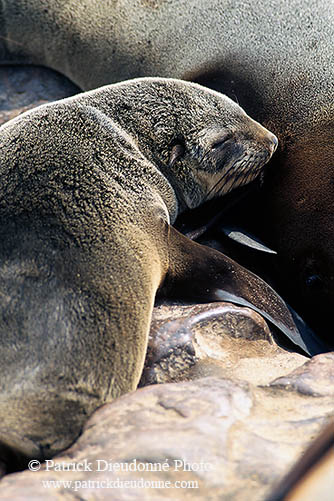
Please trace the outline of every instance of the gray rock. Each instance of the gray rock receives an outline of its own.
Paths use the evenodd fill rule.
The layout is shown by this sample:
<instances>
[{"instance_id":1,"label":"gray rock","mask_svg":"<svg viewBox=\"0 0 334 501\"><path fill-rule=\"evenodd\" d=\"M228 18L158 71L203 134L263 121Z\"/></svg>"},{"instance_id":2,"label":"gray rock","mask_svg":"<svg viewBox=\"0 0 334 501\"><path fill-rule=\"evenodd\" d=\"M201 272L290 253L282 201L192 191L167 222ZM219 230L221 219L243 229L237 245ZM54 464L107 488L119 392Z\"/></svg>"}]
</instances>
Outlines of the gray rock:
<instances>
[{"instance_id":1,"label":"gray rock","mask_svg":"<svg viewBox=\"0 0 334 501\"><path fill-rule=\"evenodd\" d=\"M36 472L23 472L6 476L1 483L1 499L38 499L47 494L47 499L116 500L136 499L141 500L177 499L248 500L260 500L292 465L312 437L316 435L333 409L332 398L318 397L316 406L312 406L313 397L304 396L286 401L285 390L276 390L274 395L271 387L255 387L247 383L215 378L205 378L196 381L158 385L143 388L99 409L87 423L84 433L72 447ZM173 487L156 489L152 488L130 487L108 489L100 486L128 480L140 482L170 482L174 486L176 482L193 482L194 488L177 489ZM64 465L90 465L91 471L64 471ZM150 471L138 471L139 463L144 465ZM111 471L117 463L125 471ZM55 471L55 463L61 466L63 471ZM152 471L151 463L162 471ZM53 481L58 482L58 488L51 487ZM71 487L65 487L64 481L71 482ZM168 465L166 470L161 469L163 464ZM131 464L136 471L129 471Z\"/></svg>"},{"instance_id":2,"label":"gray rock","mask_svg":"<svg viewBox=\"0 0 334 501\"><path fill-rule=\"evenodd\" d=\"M317 355L308 362L287 375L276 379L271 384L272 387L282 387L289 391L294 391L304 395L317 396L334 396L334 352Z\"/></svg>"}]
</instances>

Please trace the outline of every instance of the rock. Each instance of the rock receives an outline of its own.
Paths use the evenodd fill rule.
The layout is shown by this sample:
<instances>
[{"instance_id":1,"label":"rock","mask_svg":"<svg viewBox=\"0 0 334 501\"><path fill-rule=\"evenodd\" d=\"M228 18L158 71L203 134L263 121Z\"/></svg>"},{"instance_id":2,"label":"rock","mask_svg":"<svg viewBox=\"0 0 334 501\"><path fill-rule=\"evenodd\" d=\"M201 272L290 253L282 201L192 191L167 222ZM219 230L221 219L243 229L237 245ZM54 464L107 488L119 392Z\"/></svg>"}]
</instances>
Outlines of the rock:
<instances>
[{"instance_id":1,"label":"rock","mask_svg":"<svg viewBox=\"0 0 334 501\"><path fill-rule=\"evenodd\" d=\"M20 495L33 498L43 492L43 480L69 479L73 481L104 481L135 479L139 480L172 482L181 481L196 482L196 489L188 489L191 496L195 492L195 499L203 499L210 490L216 495L220 495L223 486L228 480L227 475L222 483L222 472L227 471L229 431L237 421L248 416L252 405L252 400L247 384L236 384L230 381L208 378L195 383L191 382L148 387L119 399L115 403L104 406L91 418L84 433L74 446L56 460L77 463L86 460L92 465L93 472L48 472L45 465L40 472L26 472L9 475L2 480L2 493L6 493L10 499L20 499ZM102 459L108 463L134 464L134 459L143 463L167 464L167 471L155 472L122 472L98 471ZM153 489L139 489L116 489L111 492L119 500L132 498L137 499L150 499L158 493ZM80 487L74 494L82 499L110 499L110 492L106 489L97 489L93 490ZM179 499L180 494L177 489L159 489L159 499ZM34 478L35 486L30 493L26 488L29 483L27 477Z\"/></svg>"},{"instance_id":2,"label":"rock","mask_svg":"<svg viewBox=\"0 0 334 501\"><path fill-rule=\"evenodd\" d=\"M334 352L316 355L308 362L287 375L274 380L271 384L272 387L277 387L284 388L289 391L294 391L304 395L317 396L334 396Z\"/></svg>"},{"instance_id":3,"label":"rock","mask_svg":"<svg viewBox=\"0 0 334 501\"><path fill-rule=\"evenodd\" d=\"M63 76L49 69L35 66L0 66L0 125L26 111L41 104L73 95L81 91L76 86Z\"/></svg>"},{"instance_id":4,"label":"rock","mask_svg":"<svg viewBox=\"0 0 334 501\"><path fill-rule=\"evenodd\" d=\"M197 381L156 385L141 389L99 409L87 423L84 433L72 447L36 472L25 472L8 475L1 481L1 499L16 500L25 499L43 499L47 492L48 499L117 500L136 499L140 500L189 499L234 500L240 501L260 500L289 468L304 449L312 436L316 435L333 409L333 400L322 396L313 407L311 400L315 398L305 395L286 403L285 389L275 390L281 394L274 394L271 387L255 387L247 383L215 378L205 378ZM170 482L170 488L141 487L141 484L120 488L120 483L130 480L140 482ZM175 487L175 482L190 482L181 491ZM80 466L88 471L78 471Z\"/></svg>"},{"instance_id":5,"label":"rock","mask_svg":"<svg viewBox=\"0 0 334 501\"><path fill-rule=\"evenodd\" d=\"M334 460L334 422L332 419L329 424L325 427L317 438L313 441L299 460L268 496L267 501L276 501L284 499L288 496L289 501L312 501L316 500L327 501L332 501L334 489L334 476L333 472Z\"/></svg>"},{"instance_id":6,"label":"rock","mask_svg":"<svg viewBox=\"0 0 334 501\"><path fill-rule=\"evenodd\" d=\"M262 317L251 309L237 306L227 303L219 303L188 305L175 302L161 304L154 309L145 366L141 380L140 386L191 379L207 376L218 376L244 379L255 384L266 384L274 378L286 373L287 370L292 370L305 362L308 359L301 354L292 353L287 363L286 352L276 344L266 322Z\"/></svg>"}]
</instances>

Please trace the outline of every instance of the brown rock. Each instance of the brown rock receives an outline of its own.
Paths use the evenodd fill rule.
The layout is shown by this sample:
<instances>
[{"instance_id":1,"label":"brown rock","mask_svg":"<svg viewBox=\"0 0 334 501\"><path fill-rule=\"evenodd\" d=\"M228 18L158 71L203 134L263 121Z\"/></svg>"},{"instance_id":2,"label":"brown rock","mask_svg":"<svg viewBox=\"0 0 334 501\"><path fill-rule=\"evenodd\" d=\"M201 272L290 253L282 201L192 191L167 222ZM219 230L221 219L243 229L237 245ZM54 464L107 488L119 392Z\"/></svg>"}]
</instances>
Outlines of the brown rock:
<instances>
[{"instance_id":1,"label":"brown rock","mask_svg":"<svg viewBox=\"0 0 334 501\"><path fill-rule=\"evenodd\" d=\"M283 499L287 499L287 501L312 501L316 500L327 501L332 501L334 489L334 420L330 422L310 445L300 459L269 495L266 501L273 501Z\"/></svg>"},{"instance_id":2,"label":"brown rock","mask_svg":"<svg viewBox=\"0 0 334 501\"><path fill-rule=\"evenodd\" d=\"M43 499L120 500L208 499L217 500L256 501L261 499L286 472L320 429L333 409L333 398L319 397L315 406L313 397L301 395L294 399L289 392L287 403L285 389L274 391L269 387L257 387L224 379L206 378L198 381L150 386L137 391L101 408L90 419L83 434L73 446L37 472L24 472L6 476L1 482L1 499L16 500ZM176 482L190 482L182 490L176 488ZM157 487L157 482L170 482L169 488ZM121 482L138 481L137 485L131 484L121 487ZM141 488L142 482L151 482L151 487ZM56 471L56 462L61 470ZM168 465L164 471L162 464Z\"/></svg>"},{"instance_id":3,"label":"brown rock","mask_svg":"<svg viewBox=\"0 0 334 501\"><path fill-rule=\"evenodd\" d=\"M188 305L173 302L161 304L154 309L147 355L140 386L152 384L185 380L208 376L217 376L241 379L257 384L267 384L273 379L304 363L308 358L298 354L292 354L287 362L286 351L277 346L267 325L263 318L251 309L237 306L227 303L219 303Z\"/></svg>"},{"instance_id":4,"label":"brown rock","mask_svg":"<svg viewBox=\"0 0 334 501\"><path fill-rule=\"evenodd\" d=\"M334 396L334 352L326 353L315 356L309 361L296 369L287 375L274 380L271 384L272 387L282 387L289 391L294 391L305 395L309 395L314 397L321 396Z\"/></svg>"},{"instance_id":5,"label":"brown rock","mask_svg":"<svg viewBox=\"0 0 334 501\"><path fill-rule=\"evenodd\" d=\"M27 499L37 499L44 492L43 481L69 480L79 487L75 490L61 488L66 500L75 496L81 499L137 499L180 499L180 489L129 489L109 489L97 488L102 482L123 481L134 479L147 481L194 482L195 488L182 489L182 499L204 499L207 492L217 500L229 478L223 474L227 471L228 449L228 434L235 422L248 416L252 405L252 400L247 385L219 379L205 379L194 383L183 383L148 387L119 399L114 403L102 407L90 420L83 435L74 446L54 461L90 465L92 471L47 471L47 464L38 472L26 472L9 475L2 480L2 494L15 501L25 495ZM152 463L169 466L165 471L137 471L111 471L104 471L105 466L120 463L127 469L131 465ZM59 490L50 488L47 492L54 496ZM88 480L93 487L89 488Z\"/></svg>"}]
</instances>

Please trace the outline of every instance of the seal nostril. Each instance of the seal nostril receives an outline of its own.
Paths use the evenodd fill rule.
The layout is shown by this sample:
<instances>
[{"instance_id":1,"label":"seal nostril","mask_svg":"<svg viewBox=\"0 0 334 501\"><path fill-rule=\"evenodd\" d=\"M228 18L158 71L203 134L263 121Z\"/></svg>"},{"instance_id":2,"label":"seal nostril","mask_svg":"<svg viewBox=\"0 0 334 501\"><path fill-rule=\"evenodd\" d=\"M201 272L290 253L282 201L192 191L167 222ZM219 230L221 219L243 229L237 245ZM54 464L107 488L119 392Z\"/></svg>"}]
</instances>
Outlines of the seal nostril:
<instances>
[{"instance_id":1,"label":"seal nostril","mask_svg":"<svg viewBox=\"0 0 334 501\"><path fill-rule=\"evenodd\" d=\"M272 133L270 140L271 146L273 150L274 153L275 151L276 150L278 145L278 141L277 137L273 134Z\"/></svg>"}]
</instances>

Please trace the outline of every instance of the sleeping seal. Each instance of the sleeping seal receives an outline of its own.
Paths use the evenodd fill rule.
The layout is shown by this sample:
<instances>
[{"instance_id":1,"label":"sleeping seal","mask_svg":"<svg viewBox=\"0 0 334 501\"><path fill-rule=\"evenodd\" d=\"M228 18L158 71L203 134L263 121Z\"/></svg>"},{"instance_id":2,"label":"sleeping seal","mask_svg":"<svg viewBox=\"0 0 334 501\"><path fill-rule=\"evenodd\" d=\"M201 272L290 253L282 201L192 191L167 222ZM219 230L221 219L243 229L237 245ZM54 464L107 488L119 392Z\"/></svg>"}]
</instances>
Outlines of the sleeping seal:
<instances>
[{"instance_id":1,"label":"sleeping seal","mask_svg":"<svg viewBox=\"0 0 334 501\"><path fill-rule=\"evenodd\" d=\"M143 365L154 298L158 289L175 296L213 300L224 299L224 294L238 296L260 311L265 310L268 319L292 334L296 328L286 308L269 286L220 253L190 241L171 226L179 212L248 182L257 176L276 148L277 140L273 134L247 116L241 108L227 97L198 85L171 79L146 78L112 85L39 107L8 122L0 128L0 358L5 362L0 365L0 459L12 468L24 467L28 458L47 458L69 446L79 434L84 423L96 408L116 397L136 388Z\"/></svg>"},{"instance_id":2,"label":"sleeping seal","mask_svg":"<svg viewBox=\"0 0 334 501\"><path fill-rule=\"evenodd\" d=\"M49 66L63 73L85 90L101 85L139 76L160 76L192 80L222 92L237 100L244 109L278 136L280 147L275 157L275 166L266 180L264 193L250 219L267 243L278 251L282 264L280 275L286 282L292 302L319 332L321 328L325 337L334 344L330 326L334 296L334 188L332 170L334 152L333 131L334 115L333 64L334 4L325 0L224 0L117 0L83 0L79 3L75 0L0 0L0 9L0 59L4 62L27 62Z\"/></svg>"}]
</instances>

